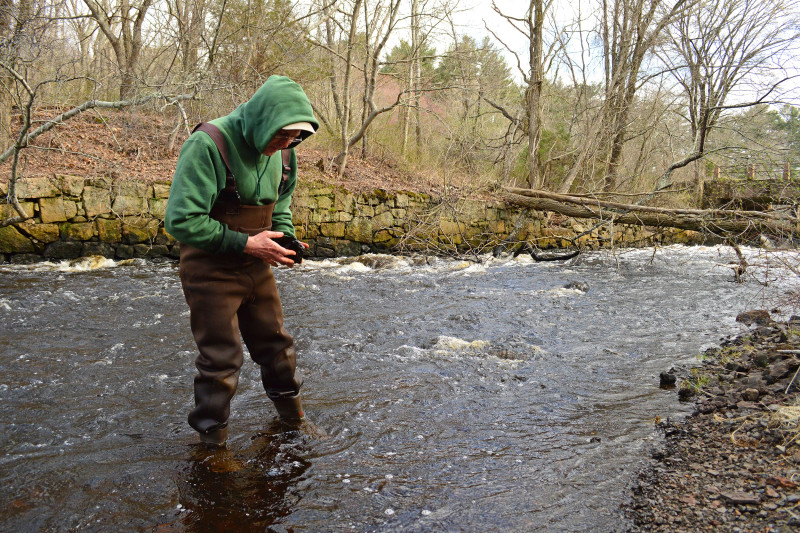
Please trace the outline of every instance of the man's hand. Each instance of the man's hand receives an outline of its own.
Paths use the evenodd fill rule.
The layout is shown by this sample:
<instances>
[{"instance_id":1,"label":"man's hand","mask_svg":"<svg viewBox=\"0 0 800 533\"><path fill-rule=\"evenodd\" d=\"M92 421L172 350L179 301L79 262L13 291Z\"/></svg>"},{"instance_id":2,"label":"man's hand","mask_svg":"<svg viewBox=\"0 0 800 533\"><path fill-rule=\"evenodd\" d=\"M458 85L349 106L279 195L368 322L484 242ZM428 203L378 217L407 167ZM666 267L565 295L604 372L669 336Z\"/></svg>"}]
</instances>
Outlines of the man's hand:
<instances>
[{"instance_id":1,"label":"man's hand","mask_svg":"<svg viewBox=\"0 0 800 533\"><path fill-rule=\"evenodd\" d=\"M283 232L265 231L252 236L249 236L245 247L244 252L260 259L272 266L284 265L291 268L296 263L290 258L297 252L282 247L273 240L283 236ZM308 244L302 243L305 248L308 248Z\"/></svg>"}]
</instances>

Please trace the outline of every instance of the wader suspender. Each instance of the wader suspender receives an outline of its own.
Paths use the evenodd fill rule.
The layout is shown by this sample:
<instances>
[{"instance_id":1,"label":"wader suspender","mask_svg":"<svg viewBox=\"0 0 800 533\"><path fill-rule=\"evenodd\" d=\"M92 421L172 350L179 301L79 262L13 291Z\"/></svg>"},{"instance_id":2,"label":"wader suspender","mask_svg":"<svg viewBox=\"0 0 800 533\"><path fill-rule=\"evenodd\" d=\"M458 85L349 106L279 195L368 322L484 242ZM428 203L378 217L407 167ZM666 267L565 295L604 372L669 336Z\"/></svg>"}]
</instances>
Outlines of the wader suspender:
<instances>
[{"instance_id":1,"label":"wader suspender","mask_svg":"<svg viewBox=\"0 0 800 533\"><path fill-rule=\"evenodd\" d=\"M218 127L206 122L201 122L193 129L192 134L196 131L202 131L208 134L214 142L226 167L226 185L220 194L220 199L225 200L228 204L227 214L238 214L241 203L241 198L238 191L237 184L229 163L227 146L224 137ZM282 178L278 188L278 199L284 193L288 185L288 179L292 170L291 163L291 152L288 150L281 150L282 164Z\"/></svg>"}]
</instances>

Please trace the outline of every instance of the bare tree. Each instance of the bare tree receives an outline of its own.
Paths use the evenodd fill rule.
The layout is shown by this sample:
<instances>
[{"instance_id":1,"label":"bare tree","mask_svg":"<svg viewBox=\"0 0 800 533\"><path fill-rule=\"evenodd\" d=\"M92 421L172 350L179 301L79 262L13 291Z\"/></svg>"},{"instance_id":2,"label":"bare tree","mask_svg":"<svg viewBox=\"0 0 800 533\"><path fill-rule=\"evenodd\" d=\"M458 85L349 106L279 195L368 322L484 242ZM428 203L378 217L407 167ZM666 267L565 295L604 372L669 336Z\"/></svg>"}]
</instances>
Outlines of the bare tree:
<instances>
[{"instance_id":1,"label":"bare tree","mask_svg":"<svg viewBox=\"0 0 800 533\"><path fill-rule=\"evenodd\" d=\"M324 22L324 32L321 38L310 37L312 43L326 52L331 59L331 69L328 75L329 88L334 104L335 117L320 116L324 123L338 122L338 139L340 150L334 161L341 177L344 173L350 149L361 140L376 117L395 108L402 100L403 92L389 105L379 108L374 98L380 69L380 58L390 37L397 28L401 0L376 1L362 0L353 0L348 3L340 2L335 9L329 5L323 6ZM357 114L354 104L353 94L356 89L353 70L364 71L363 103L365 110L361 115L360 124L354 124L353 119ZM363 40L363 57L357 55L359 40ZM360 27L360 13L363 7L365 14L362 27Z\"/></svg>"},{"instance_id":2,"label":"bare tree","mask_svg":"<svg viewBox=\"0 0 800 533\"><path fill-rule=\"evenodd\" d=\"M50 24L48 18L51 4L34 0L0 0L0 61L12 69L18 69L33 61L39 53L36 48L42 34ZM11 111L17 97L18 81L6 68L0 76L0 148L5 149L12 143Z\"/></svg>"},{"instance_id":3,"label":"bare tree","mask_svg":"<svg viewBox=\"0 0 800 533\"><path fill-rule=\"evenodd\" d=\"M528 183L533 188L540 188L543 182L542 163L540 158L539 149L542 135L543 113L543 89L549 56L553 48L551 47L546 57L544 49L544 26L547 13L552 5L552 0L530 0L524 18L513 17L502 12L493 1L492 5L493 10L508 21L513 27L528 39L529 47L528 69L520 69L526 88L525 98L527 119L528 153ZM503 42L496 34L495 38ZM521 60L517 59L519 65Z\"/></svg>"},{"instance_id":4,"label":"bare tree","mask_svg":"<svg viewBox=\"0 0 800 533\"><path fill-rule=\"evenodd\" d=\"M421 131L419 109L420 99L421 65L421 58L419 57L421 48L421 40L419 4L419 0L411 0L411 53L408 64L408 74L410 94L410 99L412 104L411 108L406 107L406 118L404 121L402 152L405 153L407 144L409 125L409 112L413 107L417 149L419 149L421 142Z\"/></svg>"},{"instance_id":5,"label":"bare tree","mask_svg":"<svg viewBox=\"0 0 800 533\"><path fill-rule=\"evenodd\" d=\"M122 100L133 98L138 87L137 78L137 70L143 46L143 28L149 8L152 6L152 0L142 0L137 5L128 0L121 0L117 3L110 5L93 0L83 0L90 11L92 17L97 23L102 33L106 37L114 52L120 74L119 97Z\"/></svg>"},{"instance_id":6,"label":"bare tree","mask_svg":"<svg viewBox=\"0 0 800 533\"><path fill-rule=\"evenodd\" d=\"M65 23L78 46L78 75L85 77L82 86L78 91L81 98L88 98L95 85L91 80L98 78L98 72L92 67L96 65L96 53L94 46L97 42L97 23L90 17L86 17L82 0L65 0Z\"/></svg>"},{"instance_id":7,"label":"bare tree","mask_svg":"<svg viewBox=\"0 0 800 533\"><path fill-rule=\"evenodd\" d=\"M192 72L198 69L199 49L205 37L206 16L209 2L205 0L167 0L166 4L169 15L175 23L176 29L176 41L184 75L190 77Z\"/></svg>"},{"instance_id":8,"label":"bare tree","mask_svg":"<svg viewBox=\"0 0 800 533\"><path fill-rule=\"evenodd\" d=\"M480 167L490 165L494 171L498 162L503 162L505 174L509 169L509 160L515 160L522 142L524 102L501 52L492 43L487 36L480 42L468 35L458 35L455 25L451 25L451 35L453 42L443 54L435 72L435 85L442 87L442 94L436 98L437 104L441 109L440 115L448 130L446 137L449 146L444 152L449 167L455 164L471 173L480 172Z\"/></svg>"},{"instance_id":9,"label":"bare tree","mask_svg":"<svg viewBox=\"0 0 800 533\"><path fill-rule=\"evenodd\" d=\"M637 90L642 83L641 69L647 55L653 51L664 31L678 17L691 9L696 0L602 0L602 19L600 28L604 50L605 96L601 132L606 148L600 151L607 154L606 175L604 181L604 190L613 190L617 183L623 148L627 139L631 110Z\"/></svg>"},{"instance_id":10,"label":"bare tree","mask_svg":"<svg viewBox=\"0 0 800 533\"><path fill-rule=\"evenodd\" d=\"M631 111L634 106L637 91L652 77L650 72L642 72L645 62L659 44L668 25L693 5L698 0L602 0L597 32L603 47L603 99L584 143L577 153L572 166L558 189L560 193L567 193L572 187L578 175L585 172L586 167L592 165L592 159L596 157L601 175L599 189L610 191L618 187L624 144L630 139Z\"/></svg>"},{"instance_id":11,"label":"bare tree","mask_svg":"<svg viewBox=\"0 0 800 533\"><path fill-rule=\"evenodd\" d=\"M797 24L798 2L777 0L715 0L700 4L694 9L685 12L669 29L669 41L660 55L675 78L686 99L686 118L691 128L692 139L690 152L669 166L657 184L657 190L670 186L672 172L704 157L707 152L708 139L724 112L778 100L780 88L790 77L782 65L800 35ZM732 92L746 84L750 90L737 102L729 103ZM696 172L697 189L702 191L702 173Z\"/></svg>"},{"instance_id":12,"label":"bare tree","mask_svg":"<svg viewBox=\"0 0 800 533\"><path fill-rule=\"evenodd\" d=\"M212 23L204 39L206 56L200 68L220 84L230 86L236 91L235 99L247 98L270 75L279 73L296 77L294 73L316 68L308 54L310 47L305 39L307 31L302 21L306 17L298 15L299 7L288 0L222 0L218 2L210 2L207 8ZM326 5L330 6L330 0L326 0Z\"/></svg>"},{"instance_id":13,"label":"bare tree","mask_svg":"<svg viewBox=\"0 0 800 533\"><path fill-rule=\"evenodd\" d=\"M34 128L34 110L45 87L55 84L60 85L81 80L74 78L49 78L33 84L21 73L11 66L0 61L0 68L14 79L21 89L21 96L19 100L21 123L11 146L0 154L0 164L11 160L8 192L6 200L17 212L17 216L12 216L0 222L0 228L21 222L30 217L30 213L26 213L19 202L16 192L16 185L20 176L20 159L24 150L28 149L36 138L68 120L88 110L97 108L118 109L135 106L140 106L157 101L163 101L162 110L181 101L194 98L196 94L168 95L159 92L141 96L136 99L112 101L88 100L47 120L40 120L38 127Z\"/></svg>"},{"instance_id":14,"label":"bare tree","mask_svg":"<svg viewBox=\"0 0 800 533\"><path fill-rule=\"evenodd\" d=\"M12 0L0 0L0 39L2 39L2 58L10 67L16 54L14 51L20 41L24 22L23 17L15 17L15 11L20 7ZM6 73L0 78L0 148L7 148L11 142L11 114L13 97L16 81L10 74ZM30 0L23 0L23 5L28 5Z\"/></svg>"},{"instance_id":15,"label":"bare tree","mask_svg":"<svg viewBox=\"0 0 800 533\"><path fill-rule=\"evenodd\" d=\"M431 0L410 0L410 14L409 39L401 39L381 61L381 72L392 77L401 84L401 89L407 93L408 97L400 106L400 124L402 129L400 151L403 156L407 155L410 134L413 128L415 139L416 154L421 155L423 138L421 115L423 111L431 112L431 108L426 108L427 102L423 102L423 94L435 89L434 62L438 57L432 38L441 24L453 12L447 1Z\"/></svg>"},{"instance_id":16,"label":"bare tree","mask_svg":"<svg viewBox=\"0 0 800 533\"><path fill-rule=\"evenodd\" d=\"M422 148L422 126L420 115L422 110L421 99L425 87L430 88L430 79L424 78L423 64L431 65L435 50L430 43L431 37L441 23L448 18L453 9L447 0L440 2L433 0L411 0L410 29L411 36L409 61L408 65L409 73L408 77L410 94L408 110L413 111L415 132L415 137L417 152ZM404 125L403 152L407 141L408 120L405 120Z\"/></svg>"}]
</instances>

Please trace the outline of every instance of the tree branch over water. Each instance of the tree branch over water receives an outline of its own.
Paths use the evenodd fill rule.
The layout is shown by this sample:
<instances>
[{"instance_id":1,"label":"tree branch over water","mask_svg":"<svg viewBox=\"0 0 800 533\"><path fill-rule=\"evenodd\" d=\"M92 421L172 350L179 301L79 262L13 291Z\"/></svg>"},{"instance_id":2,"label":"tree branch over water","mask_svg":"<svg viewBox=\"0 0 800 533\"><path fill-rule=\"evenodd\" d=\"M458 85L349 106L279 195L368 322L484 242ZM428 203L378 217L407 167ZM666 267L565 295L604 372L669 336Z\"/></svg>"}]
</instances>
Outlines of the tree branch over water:
<instances>
[{"instance_id":1,"label":"tree branch over water","mask_svg":"<svg viewBox=\"0 0 800 533\"><path fill-rule=\"evenodd\" d=\"M545 211L550 211L576 218L606 220L618 223L659 227L669 227L700 232L724 237L753 236L764 234L785 238L798 236L797 219L786 214L760 211L727 210L717 209L671 209L620 203L554 193L539 190L523 189L508 187L503 197L508 204Z\"/></svg>"}]
</instances>

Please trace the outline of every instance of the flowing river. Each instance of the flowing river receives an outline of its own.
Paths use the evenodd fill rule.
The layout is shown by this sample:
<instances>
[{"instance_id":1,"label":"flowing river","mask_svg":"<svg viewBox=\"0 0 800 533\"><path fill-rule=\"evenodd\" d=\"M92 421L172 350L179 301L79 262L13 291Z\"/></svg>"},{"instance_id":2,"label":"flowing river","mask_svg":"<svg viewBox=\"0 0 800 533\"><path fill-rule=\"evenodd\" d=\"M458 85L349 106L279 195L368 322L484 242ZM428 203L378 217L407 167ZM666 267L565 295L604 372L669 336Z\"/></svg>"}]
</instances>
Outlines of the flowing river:
<instances>
[{"instance_id":1,"label":"flowing river","mask_svg":"<svg viewBox=\"0 0 800 533\"><path fill-rule=\"evenodd\" d=\"M566 263L535 263L528 257L483 258L481 263L375 255L304 263L300 268L276 271L289 330L296 336L307 416L314 422L298 431L281 431L260 384L257 366L247 358L232 406L229 452L205 452L184 419L191 408L194 346L175 264L87 262L22 266L0 265L0 432L0 530L5 531L524 531L621 531L628 526L622 510L635 477L659 438L653 420L686 414L675 392L658 389L658 374L674 366L695 366L700 352L743 328L733 320L740 311L769 306L795 283L765 266L755 269L773 281L767 288L756 282L734 283L730 265L736 257L728 247L672 248L588 253ZM746 250L755 264L760 254Z\"/></svg>"}]
</instances>

